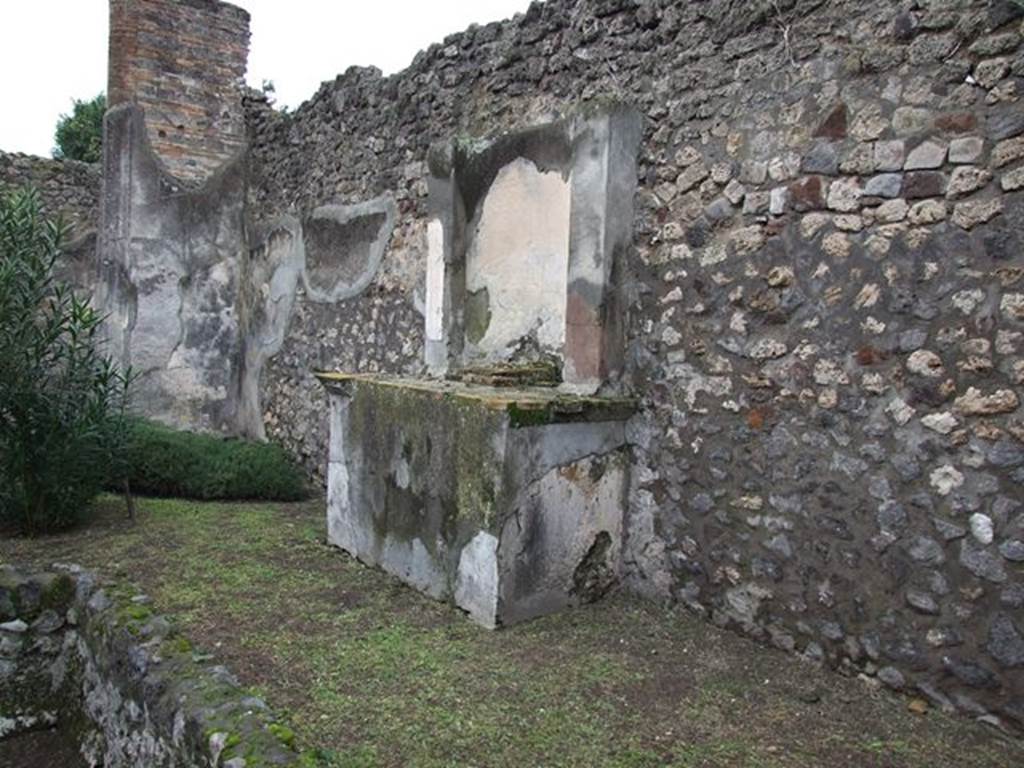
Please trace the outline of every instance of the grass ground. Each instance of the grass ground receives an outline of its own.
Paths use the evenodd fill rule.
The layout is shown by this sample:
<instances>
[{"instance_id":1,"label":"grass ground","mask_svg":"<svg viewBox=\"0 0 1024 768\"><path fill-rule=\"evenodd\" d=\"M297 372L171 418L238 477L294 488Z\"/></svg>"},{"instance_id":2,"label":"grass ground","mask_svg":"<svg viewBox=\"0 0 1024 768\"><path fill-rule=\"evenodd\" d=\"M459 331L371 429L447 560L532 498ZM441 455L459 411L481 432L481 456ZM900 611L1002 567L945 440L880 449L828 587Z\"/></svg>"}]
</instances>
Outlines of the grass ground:
<instances>
[{"instance_id":1,"label":"grass ground","mask_svg":"<svg viewBox=\"0 0 1024 768\"><path fill-rule=\"evenodd\" d=\"M141 499L136 523L125 521L120 499L102 499L93 526L48 538L0 540L0 560L44 566L54 562L75 562L138 585L155 599L156 607L174 617L195 645L212 653L294 724L299 747L321 749L331 766L517 766L677 766L1024 766L1024 749L988 729L932 711L922 716L907 712L905 699L873 691L861 682L818 669L687 616L619 598L497 632L480 630L456 610L428 599L324 544L323 504L220 504Z\"/></svg>"}]
</instances>

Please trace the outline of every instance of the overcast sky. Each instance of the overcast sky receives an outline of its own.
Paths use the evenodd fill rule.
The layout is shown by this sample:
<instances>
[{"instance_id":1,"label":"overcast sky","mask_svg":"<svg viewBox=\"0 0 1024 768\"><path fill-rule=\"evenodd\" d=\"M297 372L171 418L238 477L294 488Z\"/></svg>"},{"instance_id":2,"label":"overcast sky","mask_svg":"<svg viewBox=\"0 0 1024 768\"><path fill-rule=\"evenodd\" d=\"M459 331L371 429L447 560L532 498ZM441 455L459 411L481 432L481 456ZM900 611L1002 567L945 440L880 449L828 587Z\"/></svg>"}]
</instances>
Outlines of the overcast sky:
<instances>
[{"instance_id":1,"label":"overcast sky","mask_svg":"<svg viewBox=\"0 0 1024 768\"><path fill-rule=\"evenodd\" d=\"M264 79L274 81L278 104L295 107L313 94L322 81L332 79L351 65L376 65L388 74L406 67L418 50L472 24L504 19L527 9L530 0L234 0L250 12L252 34L248 81L258 88ZM0 111L0 150L49 156L52 150L54 129L59 115L70 111L72 98L89 99L105 89L106 79L108 0L0 0L0 76L3 80L4 107Z\"/></svg>"}]
</instances>

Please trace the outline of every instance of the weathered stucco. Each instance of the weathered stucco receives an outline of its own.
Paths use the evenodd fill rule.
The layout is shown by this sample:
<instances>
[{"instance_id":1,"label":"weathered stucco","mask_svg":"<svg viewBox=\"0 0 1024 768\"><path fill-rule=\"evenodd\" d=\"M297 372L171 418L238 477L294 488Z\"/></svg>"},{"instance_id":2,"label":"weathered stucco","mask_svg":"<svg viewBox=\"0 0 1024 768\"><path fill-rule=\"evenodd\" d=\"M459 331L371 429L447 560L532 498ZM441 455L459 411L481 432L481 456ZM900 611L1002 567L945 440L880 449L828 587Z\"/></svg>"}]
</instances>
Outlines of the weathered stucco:
<instances>
[{"instance_id":1,"label":"weathered stucco","mask_svg":"<svg viewBox=\"0 0 1024 768\"><path fill-rule=\"evenodd\" d=\"M617 281L632 221L636 156L639 140L639 115L626 105L612 104L577 112L567 119L503 134L491 140L458 139L432 148L430 164L425 362L431 374L453 373L473 364L546 360L558 365L566 389L589 394L617 381L622 363L622 312Z\"/></svg>"},{"instance_id":2,"label":"weathered stucco","mask_svg":"<svg viewBox=\"0 0 1024 768\"><path fill-rule=\"evenodd\" d=\"M385 248L393 231L395 212L393 200L384 197L354 206L333 204L318 207L303 223L288 214L264 226L250 237L254 243L245 266L238 303L242 330L241 348L243 362L239 377L239 403L235 429L248 436L266 438L260 392L264 367L283 347L299 295L318 304L333 305L359 295L377 274Z\"/></svg>"},{"instance_id":3,"label":"weathered stucco","mask_svg":"<svg viewBox=\"0 0 1024 768\"><path fill-rule=\"evenodd\" d=\"M435 598L452 601L483 626L494 627L545 614L598 596L604 592L577 588L581 571L600 570L605 590L618 583L625 490L624 422L629 405L582 400L567 409L551 391L520 391L416 380L324 375L330 396L331 440L328 479L328 540L366 562L380 567ZM528 420L516 416L524 410L535 415Z\"/></svg>"},{"instance_id":4,"label":"weathered stucco","mask_svg":"<svg viewBox=\"0 0 1024 768\"><path fill-rule=\"evenodd\" d=\"M472 234L466 258L466 361L492 361L509 359L524 338L533 338L541 352L560 355L565 341L565 309L568 272L570 187L558 171L541 171L527 159L517 158L499 171L480 207L477 219L468 226Z\"/></svg>"},{"instance_id":5,"label":"weathered stucco","mask_svg":"<svg viewBox=\"0 0 1024 768\"><path fill-rule=\"evenodd\" d=\"M237 297L242 266L246 172L244 155L238 158L198 190L184 190L165 171L150 148L139 108L125 105L109 110L106 117L103 201L99 250L101 267L95 302L107 316L106 326L113 354L139 375L135 391L136 402L146 414L170 424L208 430L235 428L240 340Z\"/></svg>"}]
</instances>

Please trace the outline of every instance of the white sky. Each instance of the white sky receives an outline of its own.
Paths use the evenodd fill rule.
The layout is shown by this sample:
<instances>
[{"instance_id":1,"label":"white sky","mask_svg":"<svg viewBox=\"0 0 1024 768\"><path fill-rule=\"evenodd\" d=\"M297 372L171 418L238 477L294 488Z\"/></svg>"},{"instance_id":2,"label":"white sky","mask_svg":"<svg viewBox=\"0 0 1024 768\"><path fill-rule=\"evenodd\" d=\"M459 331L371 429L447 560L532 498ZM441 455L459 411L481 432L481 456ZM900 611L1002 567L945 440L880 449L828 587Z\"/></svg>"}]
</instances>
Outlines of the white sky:
<instances>
[{"instance_id":1,"label":"white sky","mask_svg":"<svg viewBox=\"0 0 1024 768\"><path fill-rule=\"evenodd\" d=\"M253 0L233 0L252 14L248 81L257 88L265 78L275 83L277 104L295 107L312 95L323 80L331 80L351 65L376 65L388 75L405 67L419 50L471 25L507 18L528 8L528 0ZM0 0L0 70L4 87L3 109L0 113L0 150L49 156L52 149L54 128L60 114L70 112L72 98L89 99L106 89L108 0Z\"/></svg>"}]
</instances>

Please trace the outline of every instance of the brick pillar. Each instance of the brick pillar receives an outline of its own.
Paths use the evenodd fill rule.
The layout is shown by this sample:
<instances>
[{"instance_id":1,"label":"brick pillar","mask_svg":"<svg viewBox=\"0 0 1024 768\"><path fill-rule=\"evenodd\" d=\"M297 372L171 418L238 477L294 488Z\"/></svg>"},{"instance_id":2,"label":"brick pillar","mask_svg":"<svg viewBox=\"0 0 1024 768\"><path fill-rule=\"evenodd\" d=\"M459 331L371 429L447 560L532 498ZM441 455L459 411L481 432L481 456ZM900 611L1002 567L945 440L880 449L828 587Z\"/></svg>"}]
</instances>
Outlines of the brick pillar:
<instances>
[{"instance_id":1,"label":"brick pillar","mask_svg":"<svg viewBox=\"0 0 1024 768\"><path fill-rule=\"evenodd\" d=\"M108 106L132 102L143 109L147 139L166 170L185 182L200 183L241 150L245 143L245 126L241 100L249 43L249 16L246 11L218 0L110 0Z\"/></svg>"}]
</instances>

